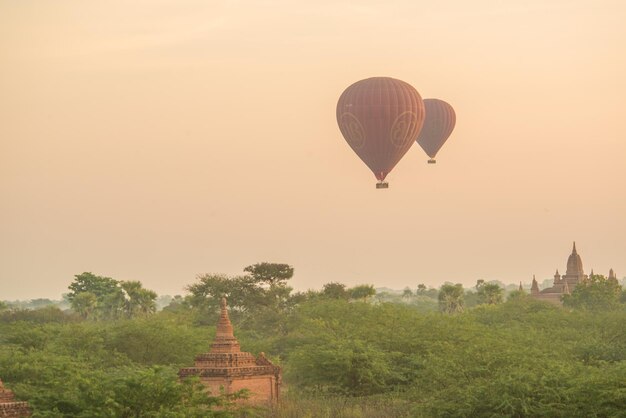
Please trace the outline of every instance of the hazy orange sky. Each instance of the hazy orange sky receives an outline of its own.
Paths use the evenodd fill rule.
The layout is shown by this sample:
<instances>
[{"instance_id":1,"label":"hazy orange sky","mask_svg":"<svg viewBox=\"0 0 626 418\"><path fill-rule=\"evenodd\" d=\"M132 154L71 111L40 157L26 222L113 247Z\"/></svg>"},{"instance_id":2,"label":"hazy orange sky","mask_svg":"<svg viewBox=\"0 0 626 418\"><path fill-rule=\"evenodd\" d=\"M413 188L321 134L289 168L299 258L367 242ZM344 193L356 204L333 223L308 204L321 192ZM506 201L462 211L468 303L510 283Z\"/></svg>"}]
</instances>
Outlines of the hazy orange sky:
<instances>
[{"instance_id":1,"label":"hazy orange sky","mask_svg":"<svg viewBox=\"0 0 626 418\"><path fill-rule=\"evenodd\" d=\"M334 1L80 0L0 0L0 299L60 297L76 274L87 271L121 280L138 280L161 294L178 294L201 273L239 274L246 265L264 261L289 263L295 267L294 288L318 288L330 281L401 288L452 281L471 285L479 278L516 282L550 278L556 268L563 270L574 239L587 271L606 274L611 266L621 278L626 272L626 2L619 0ZM434 97L449 101L456 109L457 127L432 166L419 146L414 145L389 176L389 190L375 190L375 177L348 147L335 122L335 105L340 94L350 83L372 76L392 76L412 84L424 98Z\"/></svg>"}]
</instances>

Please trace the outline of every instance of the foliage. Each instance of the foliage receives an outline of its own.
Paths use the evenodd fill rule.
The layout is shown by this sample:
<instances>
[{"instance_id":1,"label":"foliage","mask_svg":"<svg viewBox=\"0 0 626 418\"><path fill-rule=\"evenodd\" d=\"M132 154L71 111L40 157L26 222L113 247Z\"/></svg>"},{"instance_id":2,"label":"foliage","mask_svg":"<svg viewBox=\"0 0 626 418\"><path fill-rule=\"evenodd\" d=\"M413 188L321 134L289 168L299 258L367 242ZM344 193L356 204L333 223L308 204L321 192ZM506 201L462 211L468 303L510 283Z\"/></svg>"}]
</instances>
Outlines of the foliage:
<instances>
[{"instance_id":1,"label":"foliage","mask_svg":"<svg viewBox=\"0 0 626 418\"><path fill-rule=\"evenodd\" d=\"M365 302L367 302L367 299L375 295L376 291L373 285L362 284L364 285L359 285L354 287L349 290L350 296L352 299L356 299L360 300L361 299Z\"/></svg>"},{"instance_id":2,"label":"foliage","mask_svg":"<svg viewBox=\"0 0 626 418\"><path fill-rule=\"evenodd\" d=\"M416 295L426 296L435 299L438 297L438 293L437 289L433 288L427 288L427 286L423 284L419 284L417 287Z\"/></svg>"},{"instance_id":3,"label":"foliage","mask_svg":"<svg viewBox=\"0 0 626 418\"><path fill-rule=\"evenodd\" d=\"M497 283L487 283L481 280L476 285L477 290L478 304L498 304L503 302L503 295L504 289L500 287Z\"/></svg>"},{"instance_id":4,"label":"foliage","mask_svg":"<svg viewBox=\"0 0 626 418\"><path fill-rule=\"evenodd\" d=\"M74 276L76 277L69 287L70 291L67 296L73 310L85 319L117 319L123 317L130 318L155 312L157 294L153 291L144 288L139 281L118 281L108 277L97 276L89 272Z\"/></svg>"},{"instance_id":5,"label":"foliage","mask_svg":"<svg viewBox=\"0 0 626 418\"><path fill-rule=\"evenodd\" d=\"M254 280L259 283L266 283L270 285L274 285L285 282L293 277L294 270L292 266L284 264L261 262L244 268L244 272L248 272Z\"/></svg>"},{"instance_id":6,"label":"foliage","mask_svg":"<svg viewBox=\"0 0 626 418\"><path fill-rule=\"evenodd\" d=\"M222 297L226 297L229 305L233 311L246 313L255 310L270 310L276 312L283 311L291 306L290 296L292 289L286 282L293 276L293 268L285 264L259 263L243 268L247 275L231 277L224 275L209 274L198 277L199 283L194 283L186 288L190 293L189 300L190 304L206 313L215 311L219 306L219 302Z\"/></svg>"},{"instance_id":7,"label":"foliage","mask_svg":"<svg viewBox=\"0 0 626 418\"><path fill-rule=\"evenodd\" d=\"M141 282L137 281L123 281L118 284L125 294L123 306L124 313L127 318L131 318L139 316L143 316L156 312L156 301L157 296L156 292L143 288Z\"/></svg>"},{"instance_id":8,"label":"foliage","mask_svg":"<svg viewBox=\"0 0 626 418\"><path fill-rule=\"evenodd\" d=\"M410 401L399 396L377 395L378 396L355 397L348 398L337 394L321 396L300 393L288 392L283 397L277 406L265 412L262 416L266 418L310 418L317 417L340 418L415 418Z\"/></svg>"},{"instance_id":9,"label":"foliage","mask_svg":"<svg viewBox=\"0 0 626 418\"><path fill-rule=\"evenodd\" d=\"M65 312L55 306L49 306L42 308L33 310L29 309L13 309L0 312L0 321L5 322L10 322L27 321L33 323L46 323L55 322L60 323L77 321L79 318L70 312Z\"/></svg>"},{"instance_id":10,"label":"foliage","mask_svg":"<svg viewBox=\"0 0 626 418\"><path fill-rule=\"evenodd\" d=\"M67 287L72 291L66 295L71 302L79 294L87 292L92 293L99 301L106 297L119 291L116 280L108 277L97 276L89 272L85 272L75 276L74 281Z\"/></svg>"},{"instance_id":11,"label":"foliage","mask_svg":"<svg viewBox=\"0 0 626 418\"><path fill-rule=\"evenodd\" d=\"M331 282L323 285L322 291L322 295L327 298L334 299L341 299L345 300L349 299L350 295L346 288L346 285L341 283L335 282Z\"/></svg>"},{"instance_id":12,"label":"foliage","mask_svg":"<svg viewBox=\"0 0 626 418\"><path fill-rule=\"evenodd\" d=\"M451 285L453 284L444 284L440 289L438 296L439 306L442 312L450 314L463 312L464 308L464 290L461 284Z\"/></svg>"},{"instance_id":13,"label":"foliage","mask_svg":"<svg viewBox=\"0 0 626 418\"><path fill-rule=\"evenodd\" d=\"M508 294L507 299L509 301L515 301L515 300L528 298L528 294L523 290L513 290Z\"/></svg>"},{"instance_id":14,"label":"foliage","mask_svg":"<svg viewBox=\"0 0 626 418\"><path fill-rule=\"evenodd\" d=\"M563 300L564 306L576 309L584 309L596 311L601 310L610 310L619 308L621 305L622 289L616 280L608 279L601 275L591 275L588 279L578 283L570 295L564 295Z\"/></svg>"},{"instance_id":15,"label":"foliage","mask_svg":"<svg viewBox=\"0 0 626 418\"><path fill-rule=\"evenodd\" d=\"M267 277L265 268L250 268L243 277L257 290L244 292L231 317L243 349L255 353L263 351L284 369L285 397L276 407L266 411L242 411L231 398L215 394L206 395L197 380L178 381L177 369L193 364L194 355L208 350L218 313L190 308L191 301L173 298L168 309L149 315L121 304L117 320L93 321L51 306L35 310L12 309L0 312L0 375L19 398L30 401L36 417L180 417L221 416L316 417L320 416L377 418L449 416L454 417L565 417L622 416L626 398L626 332L626 310L619 302L610 309L596 309L605 288L589 286L591 304L564 309L512 291L506 303L484 303L463 311L464 290L460 285L446 284L438 291L441 309L456 315L443 315L422 309L428 298L425 287L415 295L379 294L369 304L345 297L350 290L339 284L332 284L328 293L312 291L293 295L285 284L289 269L279 268ZM74 293L74 299L88 292L97 297L97 286ZM134 284L123 290L122 302L137 288ZM268 291L282 283L287 296ZM200 311L210 326L200 325L196 318ZM233 284L217 282L210 290L218 297L217 286ZM205 302L213 300L204 294Z\"/></svg>"}]
</instances>

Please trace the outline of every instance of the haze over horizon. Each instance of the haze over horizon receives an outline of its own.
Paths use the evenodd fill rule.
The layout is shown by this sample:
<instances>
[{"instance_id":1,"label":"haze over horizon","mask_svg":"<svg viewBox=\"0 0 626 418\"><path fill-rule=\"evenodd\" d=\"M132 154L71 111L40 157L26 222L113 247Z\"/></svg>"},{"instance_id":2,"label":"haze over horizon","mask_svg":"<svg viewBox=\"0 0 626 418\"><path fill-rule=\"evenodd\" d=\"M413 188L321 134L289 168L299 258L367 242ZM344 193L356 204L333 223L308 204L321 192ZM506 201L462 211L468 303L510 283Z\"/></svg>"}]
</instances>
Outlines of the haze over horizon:
<instances>
[{"instance_id":1,"label":"haze over horizon","mask_svg":"<svg viewBox=\"0 0 626 418\"><path fill-rule=\"evenodd\" d=\"M616 0L532 0L515 5L493 0L428 2L417 1L340 3L335 2L147 0L97 2L92 0L0 1L0 300L60 297L75 275L87 271L121 280L137 280L160 294L178 294L201 273L241 274L245 266L263 261L288 263L296 268L291 284L300 291L334 281L398 288L458 282L470 287L478 279L529 283L534 273L540 282L563 270L574 240L587 273L626 275L626 122L622 114L626 106L626 3ZM336 124L335 105L342 91L355 81L373 76L389 76L411 83L424 98L438 97L452 104L457 114L457 126L432 167L416 143L388 177L389 190L376 190L374 176L347 145Z\"/></svg>"}]
</instances>

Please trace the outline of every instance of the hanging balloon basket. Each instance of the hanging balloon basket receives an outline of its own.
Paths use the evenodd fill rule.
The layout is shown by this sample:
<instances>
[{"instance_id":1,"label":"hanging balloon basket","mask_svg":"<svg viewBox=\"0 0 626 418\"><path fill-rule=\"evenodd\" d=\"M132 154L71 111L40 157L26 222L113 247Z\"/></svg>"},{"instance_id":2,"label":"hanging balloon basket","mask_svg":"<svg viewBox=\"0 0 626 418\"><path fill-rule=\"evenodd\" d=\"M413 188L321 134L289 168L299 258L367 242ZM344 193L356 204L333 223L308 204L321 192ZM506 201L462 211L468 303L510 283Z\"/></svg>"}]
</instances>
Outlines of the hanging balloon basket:
<instances>
[{"instance_id":1,"label":"hanging balloon basket","mask_svg":"<svg viewBox=\"0 0 626 418\"><path fill-rule=\"evenodd\" d=\"M387 182L381 182L383 181L376 183L376 188L379 189L387 189L389 186Z\"/></svg>"},{"instance_id":2,"label":"hanging balloon basket","mask_svg":"<svg viewBox=\"0 0 626 418\"><path fill-rule=\"evenodd\" d=\"M429 159L428 162L428 164L436 164L436 160L434 159Z\"/></svg>"}]
</instances>

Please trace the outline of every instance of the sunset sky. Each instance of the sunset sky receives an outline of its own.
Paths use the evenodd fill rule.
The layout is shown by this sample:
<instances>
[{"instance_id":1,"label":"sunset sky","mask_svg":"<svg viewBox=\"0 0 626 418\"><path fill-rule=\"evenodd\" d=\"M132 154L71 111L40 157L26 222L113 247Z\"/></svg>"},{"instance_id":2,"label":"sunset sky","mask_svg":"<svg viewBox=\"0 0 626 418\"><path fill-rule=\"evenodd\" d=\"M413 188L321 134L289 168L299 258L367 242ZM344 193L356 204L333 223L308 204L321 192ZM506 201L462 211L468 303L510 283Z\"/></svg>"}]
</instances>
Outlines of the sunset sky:
<instances>
[{"instance_id":1,"label":"sunset sky","mask_svg":"<svg viewBox=\"0 0 626 418\"><path fill-rule=\"evenodd\" d=\"M299 291L336 281L351 285L366 283L400 289L422 283L437 287L446 280L470 286L479 278L509 283L550 278L557 267L562 273L574 239L586 270L606 275L611 267L621 279L626 273L626 2L619 0L292 1L128 0L0 0L0 300L60 297L76 274L87 271L121 280L138 280L161 294L178 294L201 273L240 274L245 266L261 261L290 263L296 269L292 284ZM373 76L389 76L411 83L424 98L439 97L456 108L457 127L432 166L416 143L388 177L389 190L376 190L374 176L344 141L335 121L335 105L342 91L355 81Z\"/></svg>"}]
</instances>

